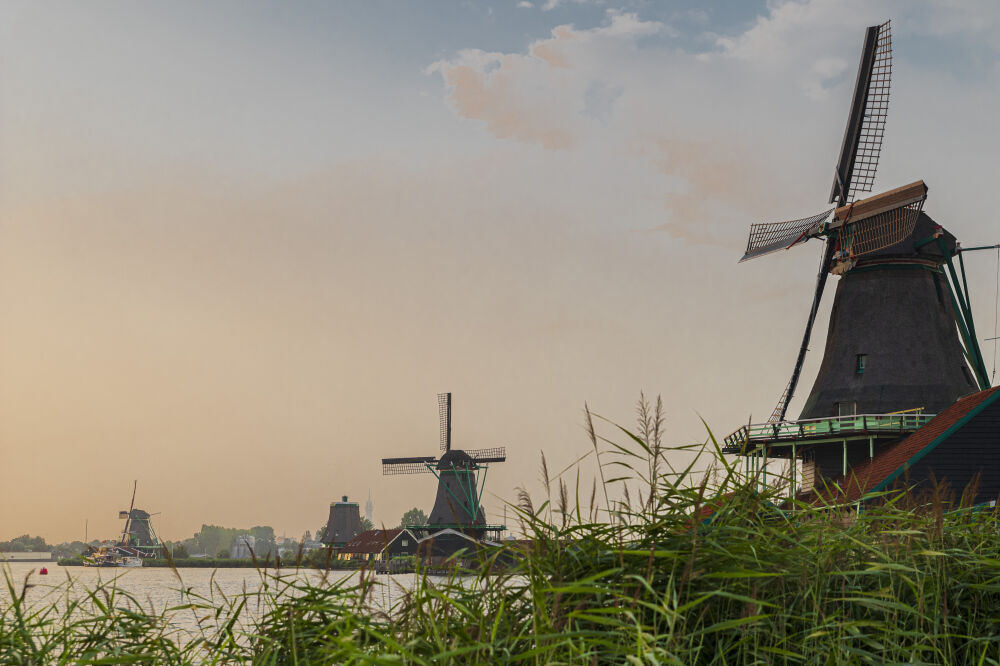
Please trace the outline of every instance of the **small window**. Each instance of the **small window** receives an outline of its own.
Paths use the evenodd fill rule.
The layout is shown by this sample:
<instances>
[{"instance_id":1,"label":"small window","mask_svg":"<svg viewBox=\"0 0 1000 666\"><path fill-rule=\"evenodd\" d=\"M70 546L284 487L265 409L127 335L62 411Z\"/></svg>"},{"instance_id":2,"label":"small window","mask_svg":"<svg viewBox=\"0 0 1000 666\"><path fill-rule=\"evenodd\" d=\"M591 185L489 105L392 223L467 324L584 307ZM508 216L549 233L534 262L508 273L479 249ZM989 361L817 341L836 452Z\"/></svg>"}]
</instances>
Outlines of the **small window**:
<instances>
[{"instance_id":1,"label":"small window","mask_svg":"<svg viewBox=\"0 0 1000 666\"><path fill-rule=\"evenodd\" d=\"M865 354L858 354L856 357L856 374L862 374L865 372L867 355Z\"/></svg>"},{"instance_id":2,"label":"small window","mask_svg":"<svg viewBox=\"0 0 1000 666\"><path fill-rule=\"evenodd\" d=\"M403 547L407 547L408 545L408 540L401 540L401 546Z\"/></svg>"},{"instance_id":3,"label":"small window","mask_svg":"<svg viewBox=\"0 0 1000 666\"><path fill-rule=\"evenodd\" d=\"M852 416L857 414L857 403L853 401L848 401L844 402L836 402L834 411L837 416Z\"/></svg>"}]
</instances>

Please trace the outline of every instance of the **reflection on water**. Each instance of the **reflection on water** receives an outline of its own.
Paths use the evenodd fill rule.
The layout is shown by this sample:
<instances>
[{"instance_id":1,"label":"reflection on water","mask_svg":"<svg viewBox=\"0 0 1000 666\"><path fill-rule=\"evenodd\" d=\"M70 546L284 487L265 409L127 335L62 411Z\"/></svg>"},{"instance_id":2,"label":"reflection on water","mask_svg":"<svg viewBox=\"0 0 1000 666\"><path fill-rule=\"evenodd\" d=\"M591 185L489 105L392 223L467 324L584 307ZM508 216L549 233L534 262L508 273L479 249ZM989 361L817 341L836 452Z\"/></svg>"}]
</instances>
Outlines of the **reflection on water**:
<instances>
[{"instance_id":1,"label":"reflection on water","mask_svg":"<svg viewBox=\"0 0 1000 666\"><path fill-rule=\"evenodd\" d=\"M206 619L206 609L167 610L177 606L194 603L207 603L222 607L241 595L257 593L265 584L272 593L275 588L275 573L285 580L306 581L316 586L341 584L348 588L359 582L360 572L326 572L310 569L267 570L266 578L254 568L229 568L216 570L205 568L179 568L176 573L169 568L138 568L130 569L67 567L47 564L49 575L38 575L41 563L11 563L2 566L13 582L15 594L21 595L27 578L29 585L24 599L30 607L56 605L61 611L69 601L87 601L89 591L101 587L126 593L147 613L154 615L167 615L172 626L184 632L194 632L211 629L206 622L214 626L214 618ZM369 599L370 606L375 610L389 611L405 590L411 589L417 579L411 574L376 577L377 586ZM242 615L243 630L250 630L254 619L268 609L255 597L250 597ZM10 594L5 585L0 594L0 609L10 603ZM120 596L116 605L130 606L125 596Z\"/></svg>"}]
</instances>

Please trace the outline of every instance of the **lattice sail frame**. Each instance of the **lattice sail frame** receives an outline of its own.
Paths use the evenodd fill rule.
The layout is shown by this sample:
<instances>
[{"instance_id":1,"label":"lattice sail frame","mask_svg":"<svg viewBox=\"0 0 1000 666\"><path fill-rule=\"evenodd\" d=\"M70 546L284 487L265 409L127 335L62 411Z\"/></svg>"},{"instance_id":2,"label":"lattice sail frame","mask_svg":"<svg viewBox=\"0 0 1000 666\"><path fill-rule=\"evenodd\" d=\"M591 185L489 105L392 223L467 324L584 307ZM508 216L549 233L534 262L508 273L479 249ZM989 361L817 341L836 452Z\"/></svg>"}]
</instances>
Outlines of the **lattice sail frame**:
<instances>
[{"instance_id":1,"label":"lattice sail frame","mask_svg":"<svg viewBox=\"0 0 1000 666\"><path fill-rule=\"evenodd\" d=\"M443 451L449 451L451 442L451 402L452 394L449 392L438 394L439 418L440 442L440 449Z\"/></svg>"},{"instance_id":2,"label":"lattice sail frame","mask_svg":"<svg viewBox=\"0 0 1000 666\"><path fill-rule=\"evenodd\" d=\"M432 459L425 462L387 462L383 461L383 475L395 475L432 473L432 466L435 461Z\"/></svg>"},{"instance_id":3,"label":"lattice sail frame","mask_svg":"<svg viewBox=\"0 0 1000 666\"><path fill-rule=\"evenodd\" d=\"M871 193L874 182L884 135L889 103L892 67L892 46L890 21L879 26L872 71L869 80L863 117L850 181L848 185L848 203L854 201L859 193Z\"/></svg>"},{"instance_id":4,"label":"lattice sail frame","mask_svg":"<svg viewBox=\"0 0 1000 666\"><path fill-rule=\"evenodd\" d=\"M477 463L502 462L506 461L506 452L505 447L494 447L490 448L469 450L464 451Z\"/></svg>"},{"instance_id":5,"label":"lattice sail frame","mask_svg":"<svg viewBox=\"0 0 1000 666\"><path fill-rule=\"evenodd\" d=\"M819 233L833 209L832 208L823 212L801 219L772 223L757 223L751 225L747 246L744 256L739 260L742 262L774 252L792 247L807 240Z\"/></svg>"},{"instance_id":6,"label":"lattice sail frame","mask_svg":"<svg viewBox=\"0 0 1000 666\"><path fill-rule=\"evenodd\" d=\"M845 225L838 234L839 250L851 257L858 257L873 253L900 243L911 235L915 227L926 198L925 197L914 203L878 214L854 224Z\"/></svg>"}]
</instances>

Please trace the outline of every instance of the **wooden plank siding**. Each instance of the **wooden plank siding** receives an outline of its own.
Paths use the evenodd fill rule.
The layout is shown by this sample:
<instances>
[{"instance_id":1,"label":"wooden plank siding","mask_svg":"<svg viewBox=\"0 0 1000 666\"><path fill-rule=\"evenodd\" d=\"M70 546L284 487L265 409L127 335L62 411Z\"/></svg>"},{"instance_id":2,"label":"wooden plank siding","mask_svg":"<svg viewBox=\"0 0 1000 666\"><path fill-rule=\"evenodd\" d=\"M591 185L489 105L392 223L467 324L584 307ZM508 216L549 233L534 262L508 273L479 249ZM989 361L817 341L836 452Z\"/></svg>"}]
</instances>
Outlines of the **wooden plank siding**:
<instances>
[{"instance_id":1,"label":"wooden plank siding","mask_svg":"<svg viewBox=\"0 0 1000 666\"><path fill-rule=\"evenodd\" d=\"M995 400L973 418L922 458L910 466L899 480L910 485L916 484L918 489L929 489L932 478L947 485L956 495L960 495L970 483L978 477L978 485L973 501L978 504L997 500L1000 495L1000 400Z\"/></svg>"}]
</instances>

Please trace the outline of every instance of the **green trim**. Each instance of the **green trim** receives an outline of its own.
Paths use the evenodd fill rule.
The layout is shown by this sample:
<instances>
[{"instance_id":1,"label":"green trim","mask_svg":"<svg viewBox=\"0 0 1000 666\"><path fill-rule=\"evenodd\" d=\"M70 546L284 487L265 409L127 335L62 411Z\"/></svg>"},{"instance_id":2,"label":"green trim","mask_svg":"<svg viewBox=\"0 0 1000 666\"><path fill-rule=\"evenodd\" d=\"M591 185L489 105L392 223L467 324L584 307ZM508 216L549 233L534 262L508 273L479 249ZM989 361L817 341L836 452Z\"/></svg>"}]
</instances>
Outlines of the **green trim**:
<instances>
[{"instance_id":1,"label":"green trim","mask_svg":"<svg viewBox=\"0 0 1000 666\"><path fill-rule=\"evenodd\" d=\"M488 465L482 464L477 467L476 480L476 485L480 490L476 504L477 508L481 506L481 501L482 495L485 489L485 479L488 472ZM483 470L481 479L480 480L479 469Z\"/></svg>"},{"instance_id":2,"label":"green trim","mask_svg":"<svg viewBox=\"0 0 1000 666\"><path fill-rule=\"evenodd\" d=\"M913 433L917 429L891 432L886 430L882 433L869 434L862 432L855 434L829 438L817 439L806 439L808 438L796 439L778 440L761 444L760 446L766 445L770 448L785 447L790 447L794 445L805 446L819 444L840 443L846 440L851 442L859 440L867 440L872 437L876 439L900 439ZM747 455L743 453L736 453L732 455Z\"/></svg>"},{"instance_id":3,"label":"green trim","mask_svg":"<svg viewBox=\"0 0 1000 666\"><path fill-rule=\"evenodd\" d=\"M1000 390L997 390L955 423L930 443L895 470L868 492L878 492L885 489L908 469L917 463L971 420L1000 397Z\"/></svg>"},{"instance_id":4,"label":"green trim","mask_svg":"<svg viewBox=\"0 0 1000 666\"><path fill-rule=\"evenodd\" d=\"M456 496L433 468L431 463L426 463L427 467L438 480L441 485L443 485L447 493L464 509L465 513L470 514L470 509L460 498ZM455 473L457 468L450 468L452 469L442 470L442 473L447 472ZM462 485L462 478L458 479L460 485ZM477 516L470 516L475 520ZM468 473L468 470L460 470L467 473Z\"/></svg>"},{"instance_id":5,"label":"green trim","mask_svg":"<svg viewBox=\"0 0 1000 666\"><path fill-rule=\"evenodd\" d=\"M951 280L947 280L957 323L964 342L964 346L967 356L971 356L972 369L976 377L980 390L986 390L990 388L991 384L977 339L971 311L962 295L962 287L952 261L952 256L947 251L943 242L938 238L938 245L945 258Z\"/></svg>"}]
</instances>

